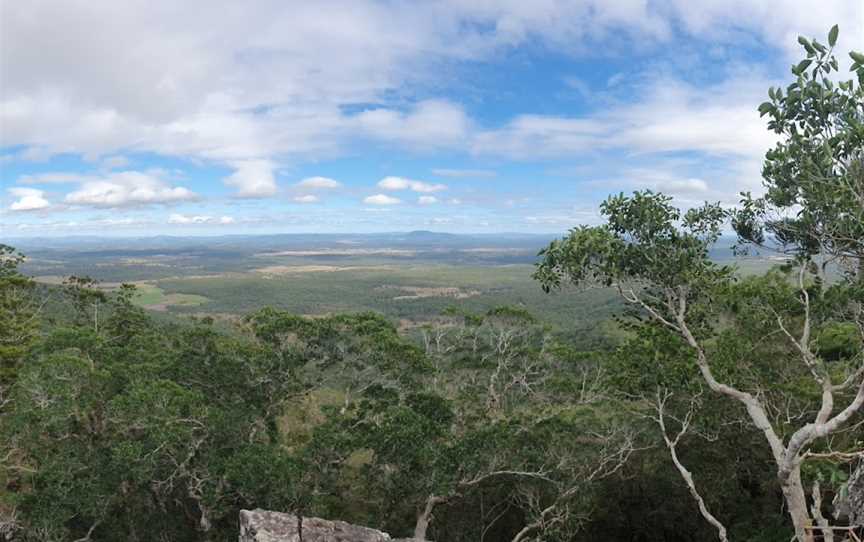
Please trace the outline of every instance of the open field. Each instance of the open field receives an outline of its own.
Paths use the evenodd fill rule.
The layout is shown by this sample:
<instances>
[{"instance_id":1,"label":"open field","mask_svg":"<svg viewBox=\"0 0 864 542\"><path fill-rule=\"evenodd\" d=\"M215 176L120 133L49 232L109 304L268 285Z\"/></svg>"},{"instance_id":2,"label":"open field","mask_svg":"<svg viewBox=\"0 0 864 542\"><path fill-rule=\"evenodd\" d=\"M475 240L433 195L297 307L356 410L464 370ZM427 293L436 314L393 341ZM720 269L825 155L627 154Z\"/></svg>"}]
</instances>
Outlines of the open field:
<instances>
[{"instance_id":1,"label":"open field","mask_svg":"<svg viewBox=\"0 0 864 542\"><path fill-rule=\"evenodd\" d=\"M384 313L406 331L435 318L449 308L478 313L506 304L523 307L563 334L604 340L618 333L610 318L622 307L614 294L606 290L544 294L532 276L537 251L548 242L548 237L477 237L415 232L411 234L347 236L265 236L246 239L222 238L201 239L85 240L78 242L32 242L22 248L29 257L24 269L46 284L58 284L69 275L90 276L101 281L104 288L116 288L121 282L133 282L138 288L136 304L172 317L209 316L227 323L267 305L304 315L323 315L341 312L372 311ZM735 260L742 273L759 272L778 261L757 257ZM718 248L716 257L732 262L727 252Z\"/></svg>"},{"instance_id":2,"label":"open field","mask_svg":"<svg viewBox=\"0 0 864 542\"><path fill-rule=\"evenodd\" d=\"M137 293L133 301L138 305L151 310L166 311L176 307L190 308L191 307L198 307L209 302L208 298L199 295L182 293L174 293L166 294L164 290L157 285L146 283L136 283Z\"/></svg>"}]
</instances>

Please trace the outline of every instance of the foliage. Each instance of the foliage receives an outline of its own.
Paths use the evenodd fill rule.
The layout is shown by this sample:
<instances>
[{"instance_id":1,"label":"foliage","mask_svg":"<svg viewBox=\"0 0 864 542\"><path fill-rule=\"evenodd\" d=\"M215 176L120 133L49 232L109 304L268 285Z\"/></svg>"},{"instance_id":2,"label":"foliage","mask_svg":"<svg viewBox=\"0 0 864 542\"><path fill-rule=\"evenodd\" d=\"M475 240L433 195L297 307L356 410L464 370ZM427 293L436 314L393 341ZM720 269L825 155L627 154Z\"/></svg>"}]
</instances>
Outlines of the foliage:
<instances>
[{"instance_id":1,"label":"foliage","mask_svg":"<svg viewBox=\"0 0 864 542\"><path fill-rule=\"evenodd\" d=\"M840 65L833 52L839 29L835 26L830 33L827 45L800 36L799 41L805 51L805 58L791 69L796 79L784 89L778 87L769 89L769 100L759 106L760 114L769 118L769 128L782 138L766 155L763 171L767 193L759 199L745 193L741 210L736 213L734 225L743 240L759 244L774 242L802 257L860 256L864 251L861 240L864 236L864 54L850 51L852 78L838 81Z\"/></svg>"},{"instance_id":2,"label":"foliage","mask_svg":"<svg viewBox=\"0 0 864 542\"><path fill-rule=\"evenodd\" d=\"M4 388L14 381L22 359L35 339L39 321L39 310L30 294L34 287L33 281L18 272L18 266L24 261L24 257L7 245L0 244L0 409L4 401Z\"/></svg>"}]
</instances>

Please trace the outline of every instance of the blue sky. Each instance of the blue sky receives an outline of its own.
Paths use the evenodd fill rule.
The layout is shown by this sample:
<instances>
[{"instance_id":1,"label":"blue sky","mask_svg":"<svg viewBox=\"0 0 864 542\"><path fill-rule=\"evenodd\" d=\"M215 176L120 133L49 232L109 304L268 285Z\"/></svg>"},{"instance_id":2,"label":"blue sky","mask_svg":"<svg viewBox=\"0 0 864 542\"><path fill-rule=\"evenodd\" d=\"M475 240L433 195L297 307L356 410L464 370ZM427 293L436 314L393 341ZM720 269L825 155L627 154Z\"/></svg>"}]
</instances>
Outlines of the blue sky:
<instances>
[{"instance_id":1,"label":"blue sky","mask_svg":"<svg viewBox=\"0 0 864 542\"><path fill-rule=\"evenodd\" d=\"M760 191L760 158L775 141L755 112L769 86L787 83L789 66L799 57L796 35L824 37L832 24L841 23L839 50L864 49L864 4L859 0L826 1L815 10L812 1L724 0L620 0L260 1L239 3L134 1L33 1L0 3L0 232L6 238L19 236L363 232L426 229L457 232L561 232L577 224L598 222L597 205L610 193L648 188L670 193L683 208L708 200L734 204L741 190Z\"/></svg>"}]
</instances>

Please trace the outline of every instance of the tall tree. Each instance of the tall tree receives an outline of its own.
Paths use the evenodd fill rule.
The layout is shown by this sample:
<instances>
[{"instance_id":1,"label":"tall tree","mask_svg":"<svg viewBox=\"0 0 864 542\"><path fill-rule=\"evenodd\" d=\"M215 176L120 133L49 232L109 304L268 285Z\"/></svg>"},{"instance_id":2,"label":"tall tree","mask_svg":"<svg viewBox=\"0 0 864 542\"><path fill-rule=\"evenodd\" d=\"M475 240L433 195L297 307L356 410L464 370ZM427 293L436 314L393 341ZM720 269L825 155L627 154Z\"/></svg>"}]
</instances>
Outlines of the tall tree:
<instances>
[{"instance_id":1,"label":"tall tree","mask_svg":"<svg viewBox=\"0 0 864 542\"><path fill-rule=\"evenodd\" d=\"M864 194L864 54L850 52L855 79L835 83L832 74L840 69L832 50L839 34L836 26L829 31L828 45L800 37L806 57L791 69L797 79L784 90L772 88L758 111L770 117L769 127L781 136L781 141L767 153L763 173L767 192L759 199L745 193L741 208L733 213L733 225L743 242L784 250L795 269L793 282L777 277L735 285L733 270L711 262L707 249L717 241L728 214L718 205L708 205L680 214L667 197L647 192L609 198L601 208L608 221L605 226L578 228L546 249L536 275L547 289L560 286L565 280L577 283L596 281L617 288L622 297L659 325L677 335L693 352L697 371L711 390L743 404L753 425L763 433L774 458L778 478L798 541L811 540L814 520L830 536L817 484L813 484L813 507L808 507L801 466L809 458L860 457L860 450L837 452L826 444L826 438L843 430L864 405ZM793 360L809 380L795 390L784 390L803 399L814 393L818 399L812 419L793 428L771 416L770 397L763 392L772 382L754 382L735 370L742 366L781 365ZM755 329L783 338L783 344L768 348L759 340L733 360L728 357L734 343L722 338L735 328L743 332ZM850 336L840 360L831 360L818 340L839 328L858 330L858 336ZM826 274L834 265L845 271L844 278L830 283ZM760 364L751 358L757 352L775 357Z\"/></svg>"}]
</instances>

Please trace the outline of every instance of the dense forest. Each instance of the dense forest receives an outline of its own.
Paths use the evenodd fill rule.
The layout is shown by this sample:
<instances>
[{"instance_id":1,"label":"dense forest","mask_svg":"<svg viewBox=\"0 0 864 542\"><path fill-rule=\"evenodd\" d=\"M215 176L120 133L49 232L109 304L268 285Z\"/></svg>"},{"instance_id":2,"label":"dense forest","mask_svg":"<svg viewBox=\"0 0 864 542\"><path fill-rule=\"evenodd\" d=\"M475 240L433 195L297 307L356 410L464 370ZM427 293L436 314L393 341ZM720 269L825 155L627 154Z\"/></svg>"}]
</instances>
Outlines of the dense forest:
<instances>
[{"instance_id":1,"label":"dense forest","mask_svg":"<svg viewBox=\"0 0 864 542\"><path fill-rule=\"evenodd\" d=\"M443 542L620 540L637 542L711 540L772 542L842 540L863 520L864 380L864 55L851 52L853 80L842 79L834 53L836 26L826 43L800 38L807 58L793 67L794 82L772 90L759 108L780 140L764 159L764 196L745 195L735 210L711 204L681 212L665 195L645 191L611 197L603 204L604 225L577 227L541 252L534 277L549 296L571 287L610 289L622 298L619 344L584 343L556 332L521 306L502 306L482 313L446 310L409 336L376 312L307 318L269 307L252 312L226 332L207 319L158 320L133 303L133 285L107 292L85 277L71 277L61 286L40 285L18 271L24 257L6 244L0 250L0 537L14 541L219 541L236 539L239 509L259 508L348 521L419 539ZM745 276L709 257L715 242L731 226L739 236L738 250L773 250L786 255L786 263L764 274Z\"/></svg>"}]
</instances>

